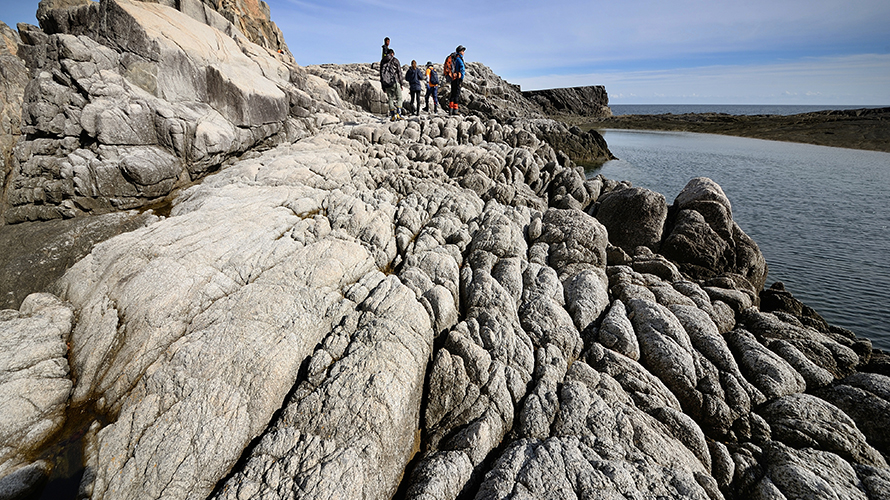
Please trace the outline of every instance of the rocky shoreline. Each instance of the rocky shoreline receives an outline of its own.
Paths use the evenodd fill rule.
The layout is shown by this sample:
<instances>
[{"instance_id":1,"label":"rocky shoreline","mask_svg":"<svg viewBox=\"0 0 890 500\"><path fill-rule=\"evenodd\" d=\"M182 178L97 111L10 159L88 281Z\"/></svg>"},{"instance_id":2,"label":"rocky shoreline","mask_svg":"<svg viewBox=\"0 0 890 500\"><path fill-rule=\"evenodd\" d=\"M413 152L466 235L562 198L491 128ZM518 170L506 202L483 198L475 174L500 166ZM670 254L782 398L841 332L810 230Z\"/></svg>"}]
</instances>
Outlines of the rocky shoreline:
<instances>
[{"instance_id":1,"label":"rocky shoreline","mask_svg":"<svg viewBox=\"0 0 890 500\"><path fill-rule=\"evenodd\" d=\"M258 1L240 0L239 16L198 0L173 2L43 0L38 27L19 25L18 53L27 77L2 80L7 117L21 94L19 134L4 166L0 270L6 309L0 311L0 498L25 499L65 481L79 485L59 498L120 499L336 499L663 498L722 499L841 498L874 500L890 497L890 357L854 333L831 325L778 284L764 290L768 266L756 243L733 221L730 194L708 178L694 178L673 198L619 180L586 177L580 161L604 161L612 156L600 135L547 118L544 106L478 63L470 63L465 116L423 115L392 123L379 113L384 99L372 64L299 66L283 51L262 43L276 30ZM73 464L57 457L62 444L75 448ZM552 92L552 104L590 90Z\"/></svg>"},{"instance_id":2,"label":"rocky shoreline","mask_svg":"<svg viewBox=\"0 0 890 500\"><path fill-rule=\"evenodd\" d=\"M606 117L589 117L577 114L560 118L585 130L624 129L678 131L730 135L770 140L805 143L825 146L890 152L890 108L864 108L851 110L832 110L791 115L731 115L723 113L700 113L645 115L625 115Z\"/></svg>"}]
</instances>

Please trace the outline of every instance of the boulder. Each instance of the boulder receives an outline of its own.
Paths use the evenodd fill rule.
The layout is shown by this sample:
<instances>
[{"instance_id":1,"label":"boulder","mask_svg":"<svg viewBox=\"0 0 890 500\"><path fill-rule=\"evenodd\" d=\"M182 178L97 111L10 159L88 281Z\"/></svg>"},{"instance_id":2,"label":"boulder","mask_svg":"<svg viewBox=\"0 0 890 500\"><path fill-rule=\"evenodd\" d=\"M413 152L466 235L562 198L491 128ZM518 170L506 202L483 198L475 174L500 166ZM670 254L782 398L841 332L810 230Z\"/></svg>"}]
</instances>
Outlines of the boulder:
<instances>
[{"instance_id":1,"label":"boulder","mask_svg":"<svg viewBox=\"0 0 890 500\"><path fill-rule=\"evenodd\" d=\"M876 467L887 468L886 461L880 453L867 443L866 438L857 427L853 420L838 408L817 397L806 394L792 394L775 400L766 405L760 412L771 428L775 439L795 448L815 448L836 454L854 463Z\"/></svg>"},{"instance_id":2,"label":"boulder","mask_svg":"<svg viewBox=\"0 0 890 500\"><path fill-rule=\"evenodd\" d=\"M614 245L621 248L631 255L638 246L646 246L656 253L659 249L664 226L668 211L664 196L645 188L638 188L630 187L613 191L600 197L597 204L595 216L606 228L609 234L609 241Z\"/></svg>"},{"instance_id":3,"label":"boulder","mask_svg":"<svg viewBox=\"0 0 890 500\"><path fill-rule=\"evenodd\" d=\"M706 279L726 273L736 274L745 278L756 291L762 290L767 276L766 262L756 243L732 220L731 204L719 185L707 178L697 178L690 181L673 202L664 233L664 238L660 252L669 259L677 263L682 271L698 279Z\"/></svg>"}]
</instances>

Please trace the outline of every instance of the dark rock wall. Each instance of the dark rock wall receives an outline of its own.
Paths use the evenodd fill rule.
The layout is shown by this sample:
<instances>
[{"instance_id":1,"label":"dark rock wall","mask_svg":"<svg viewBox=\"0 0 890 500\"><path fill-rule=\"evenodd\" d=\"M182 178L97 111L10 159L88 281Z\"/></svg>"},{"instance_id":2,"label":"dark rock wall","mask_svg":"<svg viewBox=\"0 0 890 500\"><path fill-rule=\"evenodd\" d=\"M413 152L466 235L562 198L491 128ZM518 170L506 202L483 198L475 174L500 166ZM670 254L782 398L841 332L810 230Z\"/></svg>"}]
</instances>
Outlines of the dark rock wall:
<instances>
[{"instance_id":1,"label":"dark rock wall","mask_svg":"<svg viewBox=\"0 0 890 500\"><path fill-rule=\"evenodd\" d=\"M609 105L608 95L604 86L584 86L576 87L529 91L523 91L522 95L540 106L547 115L556 116L565 115L597 118L608 117L612 115Z\"/></svg>"}]
</instances>

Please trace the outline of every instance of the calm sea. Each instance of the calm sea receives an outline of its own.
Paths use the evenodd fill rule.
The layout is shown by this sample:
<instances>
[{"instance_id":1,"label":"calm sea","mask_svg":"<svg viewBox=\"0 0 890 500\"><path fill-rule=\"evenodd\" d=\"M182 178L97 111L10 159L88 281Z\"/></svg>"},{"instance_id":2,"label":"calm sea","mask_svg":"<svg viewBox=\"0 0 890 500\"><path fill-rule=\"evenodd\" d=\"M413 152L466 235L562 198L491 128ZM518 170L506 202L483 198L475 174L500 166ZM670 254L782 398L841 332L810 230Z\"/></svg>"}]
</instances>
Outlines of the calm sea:
<instances>
[{"instance_id":1,"label":"calm sea","mask_svg":"<svg viewBox=\"0 0 890 500\"><path fill-rule=\"evenodd\" d=\"M613 154L619 158L587 173L591 176L600 173L610 179L631 181L635 185L663 193L670 204L691 178L705 176L719 183L732 203L733 217L744 231L758 243L769 264L768 285L781 280L796 297L815 309L830 323L850 329L860 336L872 339L874 346L890 351L890 188L890 153L876 152L706 134L619 130L606 130L603 134Z\"/></svg>"},{"instance_id":2,"label":"calm sea","mask_svg":"<svg viewBox=\"0 0 890 500\"><path fill-rule=\"evenodd\" d=\"M666 114L705 113L709 112L716 113L723 113L733 115L789 115L828 110L856 109L867 108L876 108L881 106L849 106L813 105L673 105L631 104L610 104L613 115L644 114Z\"/></svg>"}]
</instances>

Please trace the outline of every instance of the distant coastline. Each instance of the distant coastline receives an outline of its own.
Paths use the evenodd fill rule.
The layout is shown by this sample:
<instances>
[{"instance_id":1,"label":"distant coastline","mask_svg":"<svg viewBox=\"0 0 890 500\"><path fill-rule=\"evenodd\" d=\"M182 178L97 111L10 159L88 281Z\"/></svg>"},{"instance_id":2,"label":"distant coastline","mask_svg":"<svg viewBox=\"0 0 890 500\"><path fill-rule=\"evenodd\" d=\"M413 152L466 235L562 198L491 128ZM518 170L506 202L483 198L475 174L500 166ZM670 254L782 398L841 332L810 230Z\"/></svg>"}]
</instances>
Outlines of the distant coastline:
<instances>
[{"instance_id":1,"label":"distant coastline","mask_svg":"<svg viewBox=\"0 0 890 500\"><path fill-rule=\"evenodd\" d=\"M823 105L801 104L617 104L613 103L609 105L613 116L632 115L689 114L719 113L733 115L778 115L785 116L826 111L835 111L865 109L878 109L888 106L860 105Z\"/></svg>"},{"instance_id":2,"label":"distant coastline","mask_svg":"<svg viewBox=\"0 0 890 500\"><path fill-rule=\"evenodd\" d=\"M577 116L569 118L560 117L585 130L618 129L677 131L730 135L762 139L804 143L835 147L890 152L890 107L869 107L853 109L829 109L798 113L799 106L695 105L614 105L612 117L600 118ZM792 114L779 114L784 111ZM721 108L725 111L715 111Z\"/></svg>"}]
</instances>

